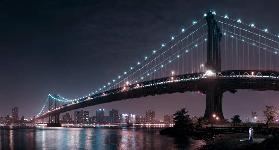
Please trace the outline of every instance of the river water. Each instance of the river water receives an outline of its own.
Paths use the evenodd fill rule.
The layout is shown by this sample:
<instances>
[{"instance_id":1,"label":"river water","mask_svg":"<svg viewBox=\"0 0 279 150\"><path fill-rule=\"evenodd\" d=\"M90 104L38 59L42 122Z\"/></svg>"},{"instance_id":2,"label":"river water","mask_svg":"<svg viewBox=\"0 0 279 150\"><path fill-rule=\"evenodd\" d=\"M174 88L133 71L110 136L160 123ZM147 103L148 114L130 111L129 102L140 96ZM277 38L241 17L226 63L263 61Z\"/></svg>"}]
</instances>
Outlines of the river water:
<instances>
[{"instance_id":1,"label":"river water","mask_svg":"<svg viewBox=\"0 0 279 150\"><path fill-rule=\"evenodd\" d=\"M125 150L167 150L186 149L192 150L197 148L204 144L204 142L199 140L184 139L182 140L160 135L158 129L116 129L94 128L45 128L43 129L28 129L6 130L0 130L0 143L1 149L22 150L31 150L35 149L52 150L73 150L78 149L99 150L112 150L116 149Z\"/></svg>"}]
</instances>

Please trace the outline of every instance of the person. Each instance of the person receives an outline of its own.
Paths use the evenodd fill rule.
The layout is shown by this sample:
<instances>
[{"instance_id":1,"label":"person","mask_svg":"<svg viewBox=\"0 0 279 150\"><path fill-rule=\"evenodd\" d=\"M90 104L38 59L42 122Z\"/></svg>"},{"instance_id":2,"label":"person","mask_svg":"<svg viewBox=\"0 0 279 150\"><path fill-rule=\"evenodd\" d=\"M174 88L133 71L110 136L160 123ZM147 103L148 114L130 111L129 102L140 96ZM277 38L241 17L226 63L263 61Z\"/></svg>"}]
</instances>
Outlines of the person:
<instances>
[{"instance_id":1,"label":"person","mask_svg":"<svg viewBox=\"0 0 279 150\"><path fill-rule=\"evenodd\" d=\"M253 142L253 128L251 126L249 129L249 141L252 142Z\"/></svg>"}]
</instances>

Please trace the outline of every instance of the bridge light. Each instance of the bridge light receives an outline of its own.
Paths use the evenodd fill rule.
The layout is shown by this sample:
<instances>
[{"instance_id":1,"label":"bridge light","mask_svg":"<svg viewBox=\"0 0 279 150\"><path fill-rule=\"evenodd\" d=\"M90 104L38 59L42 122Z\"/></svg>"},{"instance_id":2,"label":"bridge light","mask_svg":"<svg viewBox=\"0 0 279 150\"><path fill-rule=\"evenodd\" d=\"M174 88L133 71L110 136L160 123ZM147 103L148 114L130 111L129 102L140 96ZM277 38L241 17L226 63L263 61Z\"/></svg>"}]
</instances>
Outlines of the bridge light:
<instances>
[{"instance_id":1,"label":"bridge light","mask_svg":"<svg viewBox=\"0 0 279 150\"><path fill-rule=\"evenodd\" d=\"M216 12L214 11L211 13L214 15L216 15Z\"/></svg>"},{"instance_id":2,"label":"bridge light","mask_svg":"<svg viewBox=\"0 0 279 150\"><path fill-rule=\"evenodd\" d=\"M279 34L277 36L279 39Z\"/></svg>"},{"instance_id":3,"label":"bridge light","mask_svg":"<svg viewBox=\"0 0 279 150\"><path fill-rule=\"evenodd\" d=\"M206 17L207 15L205 12L203 16Z\"/></svg>"},{"instance_id":4,"label":"bridge light","mask_svg":"<svg viewBox=\"0 0 279 150\"><path fill-rule=\"evenodd\" d=\"M171 63L173 61L169 60L168 62Z\"/></svg>"},{"instance_id":5,"label":"bridge light","mask_svg":"<svg viewBox=\"0 0 279 150\"><path fill-rule=\"evenodd\" d=\"M130 67L130 70L133 70L133 67Z\"/></svg>"},{"instance_id":6,"label":"bridge light","mask_svg":"<svg viewBox=\"0 0 279 150\"><path fill-rule=\"evenodd\" d=\"M276 51L274 51L274 54L278 54L278 52Z\"/></svg>"},{"instance_id":7,"label":"bridge light","mask_svg":"<svg viewBox=\"0 0 279 150\"><path fill-rule=\"evenodd\" d=\"M193 21L192 23L193 25L197 24L197 21Z\"/></svg>"},{"instance_id":8,"label":"bridge light","mask_svg":"<svg viewBox=\"0 0 279 150\"><path fill-rule=\"evenodd\" d=\"M195 43L195 47L198 47L197 43L196 45Z\"/></svg>"},{"instance_id":9,"label":"bridge light","mask_svg":"<svg viewBox=\"0 0 279 150\"><path fill-rule=\"evenodd\" d=\"M165 44L164 43L160 46L165 47Z\"/></svg>"},{"instance_id":10,"label":"bridge light","mask_svg":"<svg viewBox=\"0 0 279 150\"><path fill-rule=\"evenodd\" d=\"M122 77L119 75L118 78L119 79Z\"/></svg>"},{"instance_id":11,"label":"bridge light","mask_svg":"<svg viewBox=\"0 0 279 150\"><path fill-rule=\"evenodd\" d=\"M182 33L186 31L185 30L184 27L181 31Z\"/></svg>"},{"instance_id":12,"label":"bridge light","mask_svg":"<svg viewBox=\"0 0 279 150\"><path fill-rule=\"evenodd\" d=\"M242 23L241 19L238 19L237 21L238 23Z\"/></svg>"},{"instance_id":13,"label":"bridge light","mask_svg":"<svg viewBox=\"0 0 279 150\"><path fill-rule=\"evenodd\" d=\"M216 114L213 114L212 117L215 118L216 116Z\"/></svg>"},{"instance_id":14,"label":"bridge light","mask_svg":"<svg viewBox=\"0 0 279 150\"><path fill-rule=\"evenodd\" d=\"M204 41L207 41L207 38L205 38Z\"/></svg>"},{"instance_id":15,"label":"bridge light","mask_svg":"<svg viewBox=\"0 0 279 150\"><path fill-rule=\"evenodd\" d=\"M180 55L177 55L177 58L180 58Z\"/></svg>"},{"instance_id":16,"label":"bridge light","mask_svg":"<svg viewBox=\"0 0 279 150\"><path fill-rule=\"evenodd\" d=\"M264 32L268 33L268 29L267 28L263 30Z\"/></svg>"},{"instance_id":17,"label":"bridge light","mask_svg":"<svg viewBox=\"0 0 279 150\"><path fill-rule=\"evenodd\" d=\"M124 72L124 75L128 74L126 73L128 72Z\"/></svg>"},{"instance_id":18,"label":"bridge light","mask_svg":"<svg viewBox=\"0 0 279 150\"><path fill-rule=\"evenodd\" d=\"M190 50L185 50L185 53L188 53L189 51Z\"/></svg>"},{"instance_id":19,"label":"bridge light","mask_svg":"<svg viewBox=\"0 0 279 150\"><path fill-rule=\"evenodd\" d=\"M204 66L205 68L204 64L201 64L200 67L202 70L203 72L204 70Z\"/></svg>"},{"instance_id":20,"label":"bridge light","mask_svg":"<svg viewBox=\"0 0 279 150\"><path fill-rule=\"evenodd\" d=\"M147 76L151 75L149 74L148 72Z\"/></svg>"},{"instance_id":21,"label":"bridge light","mask_svg":"<svg viewBox=\"0 0 279 150\"><path fill-rule=\"evenodd\" d=\"M171 40L174 40L175 37L173 36L172 35Z\"/></svg>"},{"instance_id":22,"label":"bridge light","mask_svg":"<svg viewBox=\"0 0 279 150\"><path fill-rule=\"evenodd\" d=\"M137 65L140 65L140 62L137 62Z\"/></svg>"},{"instance_id":23,"label":"bridge light","mask_svg":"<svg viewBox=\"0 0 279 150\"><path fill-rule=\"evenodd\" d=\"M224 17L225 19L229 19L228 15L225 15Z\"/></svg>"},{"instance_id":24,"label":"bridge light","mask_svg":"<svg viewBox=\"0 0 279 150\"><path fill-rule=\"evenodd\" d=\"M161 65L161 68L165 67L163 66L165 65Z\"/></svg>"},{"instance_id":25,"label":"bridge light","mask_svg":"<svg viewBox=\"0 0 279 150\"><path fill-rule=\"evenodd\" d=\"M226 36L226 32L224 32L223 35Z\"/></svg>"},{"instance_id":26,"label":"bridge light","mask_svg":"<svg viewBox=\"0 0 279 150\"><path fill-rule=\"evenodd\" d=\"M149 57L145 56L144 59L147 60L148 58Z\"/></svg>"},{"instance_id":27,"label":"bridge light","mask_svg":"<svg viewBox=\"0 0 279 150\"><path fill-rule=\"evenodd\" d=\"M204 75L204 76L211 77L216 76L216 72L215 74L212 70L207 70Z\"/></svg>"},{"instance_id":28,"label":"bridge light","mask_svg":"<svg viewBox=\"0 0 279 150\"><path fill-rule=\"evenodd\" d=\"M255 28L255 24L253 23L249 25L250 27Z\"/></svg>"},{"instance_id":29,"label":"bridge light","mask_svg":"<svg viewBox=\"0 0 279 150\"><path fill-rule=\"evenodd\" d=\"M251 72L251 75L254 76L254 72Z\"/></svg>"},{"instance_id":30,"label":"bridge light","mask_svg":"<svg viewBox=\"0 0 279 150\"><path fill-rule=\"evenodd\" d=\"M155 51L154 49L152 53L155 54L156 53L156 49Z\"/></svg>"},{"instance_id":31,"label":"bridge light","mask_svg":"<svg viewBox=\"0 0 279 150\"><path fill-rule=\"evenodd\" d=\"M171 71L171 75L174 76L175 72L176 71Z\"/></svg>"}]
</instances>

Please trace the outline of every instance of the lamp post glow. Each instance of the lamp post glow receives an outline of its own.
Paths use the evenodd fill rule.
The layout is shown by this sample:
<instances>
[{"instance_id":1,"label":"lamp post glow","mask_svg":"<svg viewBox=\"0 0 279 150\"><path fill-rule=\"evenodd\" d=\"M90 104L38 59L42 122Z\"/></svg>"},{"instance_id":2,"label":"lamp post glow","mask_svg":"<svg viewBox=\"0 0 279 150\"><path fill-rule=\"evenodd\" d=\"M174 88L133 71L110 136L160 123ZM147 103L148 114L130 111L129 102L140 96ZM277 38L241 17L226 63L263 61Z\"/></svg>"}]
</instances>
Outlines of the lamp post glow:
<instances>
[{"instance_id":1,"label":"lamp post glow","mask_svg":"<svg viewBox=\"0 0 279 150\"><path fill-rule=\"evenodd\" d=\"M200 64L200 68L203 73L204 71L204 66L205 68L204 64Z\"/></svg>"},{"instance_id":2,"label":"lamp post glow","mask_svg":"<svg viewBox=\"0 0 279 150\"><path fill-rule=\"evenodd\" d=\"M212 117L215 118L216 116L216 114L213 114Z\"/></svg>"},{"instance_id":3,"label":"lamp post glow","mask_svg":"<svg viewBox=\"0 0 279 150\"><path fill-rule=\"evenodd\" d=\"M216 73L211 70L207 70L204 74L204 76L208 77L212 77L216 76Z\"/></svg>"}]
</instances>

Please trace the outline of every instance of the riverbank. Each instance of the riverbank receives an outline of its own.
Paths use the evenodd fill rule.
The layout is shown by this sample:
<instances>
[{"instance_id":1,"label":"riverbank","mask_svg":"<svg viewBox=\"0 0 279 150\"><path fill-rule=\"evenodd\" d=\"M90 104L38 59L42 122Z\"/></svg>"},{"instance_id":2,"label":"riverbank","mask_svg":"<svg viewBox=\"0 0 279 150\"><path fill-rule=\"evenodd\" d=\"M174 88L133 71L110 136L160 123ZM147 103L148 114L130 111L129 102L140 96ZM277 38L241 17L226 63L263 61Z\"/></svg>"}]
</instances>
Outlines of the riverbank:
<instances>
[{"instance_id":1,"label":"riverbank","mask_svg":"<svg viewBox=\"0 0 279 150\"><path fill-rule=\"evenodd\" d=\"M173 138L182 140L185 139L191 138L197 140L201 140L205 141L205 142L204 146L199 150L256 150L279 150L279 135L276 134L275 129L270 129L260 130L258 128L254 134L254 139L252 143L248 139L248 132L242 132L244 131L238 129L236 130L231 130L205 129L199 129L201 130L194 129L190 132L184 132L183 130L179 130L172 128L168 128L161 131L160 132L161 135L173 137ZM243 131L241 132L236 132L238 131Z\"/></svg>"},{"instance_id":2,"label":"riverbank","mask_svg":"<svg viewBox=\"0 0 279 150\"><path fill-rule=\"evenodd\" d=\"M243 150L253 145L262 143L264 141L269 137L266 135L256 134L254 137L253 143L248 140L248 135L245 133L232 133L230 134L219 134L215 136L212 140L207 141L206 144L201 150L236 150L240 149Z\"/></svg>"}]
</instances>

